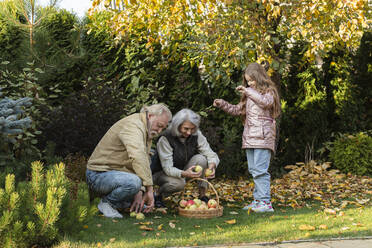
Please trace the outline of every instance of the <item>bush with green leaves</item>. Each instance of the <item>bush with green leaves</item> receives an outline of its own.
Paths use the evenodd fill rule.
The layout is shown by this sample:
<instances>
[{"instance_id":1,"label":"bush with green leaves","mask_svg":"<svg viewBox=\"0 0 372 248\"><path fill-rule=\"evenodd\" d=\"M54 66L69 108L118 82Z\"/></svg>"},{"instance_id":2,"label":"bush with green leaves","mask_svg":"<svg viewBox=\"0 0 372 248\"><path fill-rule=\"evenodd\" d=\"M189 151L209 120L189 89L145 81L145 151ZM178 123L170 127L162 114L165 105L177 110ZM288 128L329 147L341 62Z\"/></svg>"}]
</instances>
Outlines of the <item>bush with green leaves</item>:
<instances>
[{"instance_id":1,"label":"bush with green leaves","mask_svg":"<svg viewBox=\"0 0 372 248\"><path fill-rule=\"evenodd\" d=\"M335 167L345 173L350 173L358 175L372 175L372 139L371 132L360 132L355 134L339 134L334 141L329 142L325 143L325 147L329 152L329 159Z\"/></svg>"},{"instance_id":2,"label":"bush with green leaves","mask_svg":"<svg viewBox=\"0 0 372 248\"><path fill-rule=\"evenodd\" d=\"M120 88L120 82L116 81L112 81L108 82L99 77L93 77L85 82L86 88L73 94L64 100L62 106L51 108L46 107L41 109L42 115L50 117L41 124L43 135L39 139L41 146L45 147L49 141L55 143L55 153L60 156L64 157L71 153L80 153L86 156L90 156L96 145L110 127L124 115L128 114L131 105Z\"/></svg>"},{"instance_id":3,"label":"bush with green leaves","mask_svg":"<svg viewBox=\"0 0 372 248\"><path fill-rule=\"evenodd\" d=\"M82 228L82 222L95 213L94 207L88 207L88 202L86 198L83 204L81 197L80 201L72 200L69 194L69 182L65 174L65 168L63 163L57 164L45 172L43 170L43 164L37 161L32 163L32 168L31 181L27 181L19 183L16 188L15 181L15 176L11 174L7 175L4 188L0 188L0 246L5 248L18 247L46 247L56 242L63 234L77 231Z\"/></svg>"}]
</instances>

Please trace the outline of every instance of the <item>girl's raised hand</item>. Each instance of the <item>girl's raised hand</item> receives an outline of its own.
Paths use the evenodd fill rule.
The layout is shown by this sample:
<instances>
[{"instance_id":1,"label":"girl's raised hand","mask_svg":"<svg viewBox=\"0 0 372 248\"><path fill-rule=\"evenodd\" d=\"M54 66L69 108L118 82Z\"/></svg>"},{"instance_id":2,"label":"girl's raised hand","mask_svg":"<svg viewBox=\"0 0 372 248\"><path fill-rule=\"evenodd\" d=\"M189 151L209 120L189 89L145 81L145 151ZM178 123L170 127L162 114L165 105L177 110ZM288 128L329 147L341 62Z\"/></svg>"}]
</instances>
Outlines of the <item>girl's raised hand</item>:
<instances>
[{"instance_id":1,"label":"girl's raised hand","mask_svg":"<svg viewBox=\"0 0 372 248\"><path fill-rule=\"evenodd\" d=\"M213 106L218 107L221 105L222 101L222 99L215 99L213 103Z\"/></svg>"}]
</instances>

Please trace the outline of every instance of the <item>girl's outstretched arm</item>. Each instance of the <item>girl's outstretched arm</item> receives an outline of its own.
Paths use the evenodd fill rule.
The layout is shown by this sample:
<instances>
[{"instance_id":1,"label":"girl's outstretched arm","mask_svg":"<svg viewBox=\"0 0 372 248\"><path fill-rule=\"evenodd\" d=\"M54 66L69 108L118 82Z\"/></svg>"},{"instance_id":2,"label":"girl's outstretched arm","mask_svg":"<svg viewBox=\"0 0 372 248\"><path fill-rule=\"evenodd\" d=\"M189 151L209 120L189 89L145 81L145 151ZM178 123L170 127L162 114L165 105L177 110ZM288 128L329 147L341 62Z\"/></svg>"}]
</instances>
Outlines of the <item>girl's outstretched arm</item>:
<instances>
[{"instance_id":1,"label":"girl's outstretched arm","mask_svg":"<svg viewBox=\"0 0 372 248\"><path fill-rule=\"evenodd\" d=\"M213 105L214 106L220 108L227 113L233 115L241 115L243 104L242 102L236 105L231 104L226 101L222 99L215 99Z\"/></svg>"}]
</instances>

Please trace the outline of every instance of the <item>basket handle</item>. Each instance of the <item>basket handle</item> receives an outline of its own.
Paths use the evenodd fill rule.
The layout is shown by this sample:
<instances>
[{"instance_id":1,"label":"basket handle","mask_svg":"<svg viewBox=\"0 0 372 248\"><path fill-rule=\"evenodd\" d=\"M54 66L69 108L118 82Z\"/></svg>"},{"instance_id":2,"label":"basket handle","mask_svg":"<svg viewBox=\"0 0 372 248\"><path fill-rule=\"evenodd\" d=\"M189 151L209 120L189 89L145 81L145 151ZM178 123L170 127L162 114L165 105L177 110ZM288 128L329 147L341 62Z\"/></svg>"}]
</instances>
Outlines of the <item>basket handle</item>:
<instances>
[{"instance_id":1,"label":"basket handle","mask_svg":"<svg viewBox=\"0 0 372 248\"><path fill-rule=\"evenodd\" d=\"M216 196L217 204L217 206L220 206L219 197L219 196L213 185L207 180L202 178L195 178L188 180L185 184L190 183L197 180L199 181L203 181L207 183L214 192ZM186 187L184 187L182 194L182 200L184 197Z\"/></svg>"}]
</instances>

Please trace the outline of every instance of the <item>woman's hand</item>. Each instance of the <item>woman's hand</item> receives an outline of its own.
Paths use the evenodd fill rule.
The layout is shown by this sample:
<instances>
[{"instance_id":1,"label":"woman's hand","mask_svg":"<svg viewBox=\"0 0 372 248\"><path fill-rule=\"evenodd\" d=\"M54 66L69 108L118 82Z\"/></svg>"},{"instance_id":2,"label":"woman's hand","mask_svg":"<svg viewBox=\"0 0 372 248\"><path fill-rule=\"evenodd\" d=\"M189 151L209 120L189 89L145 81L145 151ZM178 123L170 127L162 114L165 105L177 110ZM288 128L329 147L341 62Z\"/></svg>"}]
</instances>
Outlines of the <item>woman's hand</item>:
<instances>
[{"instance_id":1,"label":"woman's hand","mask_svg":"<svg viewBox=\"0 0 372 248\"><path fill-rule=\"evenodd\" d=\"M193 171L196 166L193 166L189 168L181 173L182 176L188 178L196 178L201 177L202 173L202 170L198 172L195 172Z\"/></svg>"},{"instance_id":2,"label":"woman's hand","mask_svg":"<svg viewBox=\"0 0 372 248\"><path fill-rule=\"evenodd\" d=\"M209 164L208 167L210 173L206 174L206 171L205 174L205 178L207 179L211 179L215 178L215 167L216 167L214 163L213 164Z\"/></svg>"},{"instance_id":3,"label":"woman's hand","mask_svg":"<svg viewBox=\"0 0 372 248\"><path fill-rule=\"evenodd\" d=\"M213 106L216 107L220 107L222 103L223 100L221 99L215 99L213 103Z\"/></svg>"}]
</instances>

